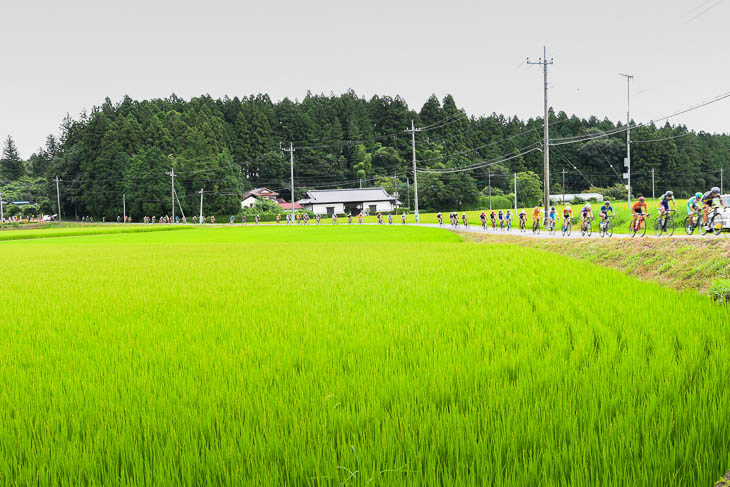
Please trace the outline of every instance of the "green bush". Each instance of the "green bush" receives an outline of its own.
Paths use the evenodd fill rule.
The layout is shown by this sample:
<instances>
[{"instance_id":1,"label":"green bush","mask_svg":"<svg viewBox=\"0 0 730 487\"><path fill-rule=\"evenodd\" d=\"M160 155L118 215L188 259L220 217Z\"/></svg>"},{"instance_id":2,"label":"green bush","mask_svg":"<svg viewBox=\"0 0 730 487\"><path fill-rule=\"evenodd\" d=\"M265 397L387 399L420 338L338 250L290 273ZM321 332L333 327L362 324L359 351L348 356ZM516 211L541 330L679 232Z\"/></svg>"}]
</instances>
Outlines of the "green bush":
<instances>
[{"instance_id":1,"label":"green bush","mask_svg":"<svg viewBox=\"0 0 730 487\"><path fill-rule=\"evenodd\" d=\"M725 304L730 303L730 279L722 279L722 278L715 281L712 285L710 289L710 294L714 300L721 304Z\"/></svg>"}]
</instances>

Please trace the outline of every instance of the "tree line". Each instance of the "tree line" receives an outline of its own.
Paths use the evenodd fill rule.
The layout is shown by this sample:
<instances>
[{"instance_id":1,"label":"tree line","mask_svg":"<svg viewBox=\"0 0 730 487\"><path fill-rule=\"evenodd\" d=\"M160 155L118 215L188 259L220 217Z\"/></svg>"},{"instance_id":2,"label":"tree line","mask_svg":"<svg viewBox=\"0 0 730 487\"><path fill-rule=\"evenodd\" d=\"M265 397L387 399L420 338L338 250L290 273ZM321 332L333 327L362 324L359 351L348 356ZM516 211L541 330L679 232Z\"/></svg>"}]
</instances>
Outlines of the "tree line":
<instances>
[{"instance_id":1,"label":"tree line","mask_svg":"<svg viewBox=\"0 0 730 487\"><path fill-rule=\"evenodd\" d=\"M126 97L116 104L109 100L74 119L67 115L62 122L59 136L49 135L43 147L23 161L11 137L6 138L0 163L0 188L6 201L30 201L34 205L9 211L41 213L56 213L56 175L60 178L62 214L67 218L82 215L114 217L121 214L124 194L128 214L139 221L144 215L160 215L170 212L171 180L168 174L174 167L176 196L185 212L196 213L201 188L204 192L206 213L227 214L239 212L241 195L251 188L264 186L279 192L289 201L289 155L280 149L294 146L296 199L303 197L308 189L380 186L399 193L403 206L413 205L410 121L422 130L416 134L416 154L419 168L435 170L482 166L462 172L419 173L419 201L422 209L443 210L484 207L489 196L511 200L516 173L519 205L535 205L541 198L543 169L542 118L521 119L497 114L477 117L467 115L449 94L440 100L433 94L419 110L411 109L401 97L375 96L367 100L350 91L340 95L309 94L300 101L287 98L275 103L267 95L214 99L208 95L185 100L174 95L168 98L138 101ZM729 168L730 135L690 131L685 125L649 124L632 129L632 187L634 194L652 195L652 174L657 194L672 188L680 197L719 183L719 168ZM608 136L551 148L551 191L576 193L594 188L612 194L621 194L626 146L624 131ZM549 111L551 138L599 135L623 127L605 118L582 118ZM512 159L492 165L478 163L507 157Z\"/></svg>"}]
</instances>

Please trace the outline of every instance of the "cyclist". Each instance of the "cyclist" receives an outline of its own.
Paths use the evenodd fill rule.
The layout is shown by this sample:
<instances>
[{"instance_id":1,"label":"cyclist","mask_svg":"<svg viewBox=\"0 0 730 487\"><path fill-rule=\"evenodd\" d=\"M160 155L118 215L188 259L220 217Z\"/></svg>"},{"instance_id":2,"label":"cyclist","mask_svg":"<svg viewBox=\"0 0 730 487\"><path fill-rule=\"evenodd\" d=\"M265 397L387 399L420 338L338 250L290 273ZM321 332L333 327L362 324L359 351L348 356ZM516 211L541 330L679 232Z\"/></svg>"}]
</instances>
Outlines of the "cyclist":
<instances>
[{"instance_id":1,"label":"cyclist","mask_svg":"<svg viewBox=\"0 0 730 487\"><path fill-rule=\"evenodd\" d=\"M524 208L519 212L518 216L521 228L525 228L523 227L526 226L526 216L527 214Z\"/></svg>"},{"instance_id":2,"label":"cyclist","mask_svg":"<svg viewBox=\"0 0 730 487\"><path fill-rule=\"evenodd\" d=\"M703 195L701 192L697 192L695 195L690 198L687 202L687 211L689 218L689 222L690 226L694 226L694 215L700 213L701 209L701 200Z\"/></svg>"},{"instance_id":3,"label":"cyclist","mask_svg":"<svg viewBox=\"0 0 730 487\"><path fill-rule=\"evenodd\" d=\"M492 226L493 230L494 229L496 228L496 215L495 211L492 210L490 214L490 219Z\"/></svg>"},{"instance_id":4,"label":"cyclist","mask_svg":"<svg viewBox=\"0 0 730 487\"><path fill-rule=\"evenodd\" d=\"M388 216L388 223L391 224L393 223L393 218L392 213L389 213Z\"/></svg>"},{"instance_id":5,"label":"cyclist","mask_svg":"<svg viewBox=\"0 0 730 487\"><path fill-rule=\"evenodd\" d=\"M347 215L348 219L348 224L352 224L353 219L351 211L350 213L349 211Z\"/></svg>"},{"instance_id":6,"label":"cyclist","mask_svg":"<svg viewBox=\"0 0 730 487\"><path fill-rule=\"evenodd\" d=\"M359 212L358 217L358 223L361 224L363 223L363 216L362 212Z\"/></svg>"},{"instance_id":7,"label":"cyclist","mask_svg":"<svg viewBox=\"0 0 730 487\"><path fill-rule=\"evenodd\" d=\"M615 216L615 212L609 200L605 200L603 204L599 210L599 215L601 218L601 228L604 225L606 220L609 216L613 217ZM609 214L610 211L610 215Z\"/></svg>"},{"instance_id":8,"label":"cyclist","mask_svg":"<svg viewBox=\"0 0 730 487\"><path fill-rule=\"evenodd\" d=\"M335 213L333 213L332 218L332 223L334 226L337 222L337 214Z\"/></svg>"},{"instance_id":9,"label":"cyclist","mask_svg":"<svg viewBox=\"0 0 730 487\"><path fill-rule=\"evenodd\" d=\"M437 218L439 225L443 225L443 220L442 213L439 211L437 214Z\"/></svg>"},{"instance_id":10,"label":"cyclist","mask_svg":"<svg viewBox=\"0 0 730 487\"><path fill-rule=\"evenodd\" d=\"M280 214L277 214L276 219L276 223L279 224L280 224L281 216Z\"/></svg>"},{"instance_id":11,"label":"cyclist","mask_svg":"<svg viewBox=\"0 0 730 487\"><path fill-rule=\"evenodd\" d=\"M672 209L676 211L676 202L672 191L666 191L660 198L660 219L663 218L665 214L669 212L670 201L673 207Z\"/></svg>"},{"instance_id":12,"label":"cyclist","mask_svg":"<svg viewBox=\"0 0 730 487\"><path fill-rule=\"evenodd\" d=\"M401 216L402 224L406 224L406 215L404 211Z\"/></svg>"},{"instance_id":13,"label":"cyclist","mask_svg":"<svg viewBox=\"0 0 730 487\"><path fill-rule=\"evenodd\" d=\"M378 224L382 224L383 222L382 213L380 212L378 212L377 217L378 220Z\"/></svg>"},{"instance_id":14,"label":"cyclist","mask_svg":"<svg viewBox=\"0 0 730 487\"><path fill-rule=\"evenodd\" d=\"M255 224L259 224L260 218L259 214L255 215Z\"/></svg>"},{"instance_id":15,"label":"cyclist","mask_svg":"<svg viewBox=\"0 0 730 487\"><path fill-rule=\"evenodd\" d=\"M468 227L468 218L465 212L464 214L463 212L462 217L463 226Z\"/></svg>"},{"instance_id":16,"label":"cyclist","mask_svg":"<svg viewBox=\"0 0 730 487\"><path fill-rule=\"evenodd\" d=\"M584 207L581 210L581 218L582 220L581 231L585 230L586 221L593 218L593 214L591 205L590 203L586 203Z\"/></svg>"},{"instance_id":17,"label":"cyclist","mask_svg":"<svg viewBox=\"0 0 730 487\"><path fill-rule=\"evenodd\" d=\"M572 220L573 216L573 211L570 205L567 205L563 210L563 225L562 230L565 231L569 222Z\"/></svg>"},{"instance_id":18,"label":"cyclist","mask_svg":"<svg viewBox=\"0 0 730 487\"><path fill-rule=\"evenodd\" d=\"M482 226L483 229L486 230L486 226L487 216L485 212L483 210L480 214L480 219Z\"/></svg>"},{"instance_id":19,"label":"cyclist","mask_svg":"<svg viewBox=\"0 0 730 487\"><path fill-rule=\"evenodd\" d=\"M532 213L533 221L533 228L534 226L536 221L537 221L539 225L540 216L542 215L542 211L540 207L536 206L533 210L533 215Z\"/></svg>"},{"instance_id":20,"label":"cyclist","mask_svg":"<svg viewBox=\"0 0 730 487\"><path fill-rule=\"evenodd\" d=\"M648 210L645 199L642 195L632 206L633 219L632 224L633 228L637 229L638 222L642 215L646 215L648 218Z\"/></svg>"},{"instance_id":21,"label":"cyclist","mask_svg":"<svg viewBox=\"0 0 730 487\"><path fill-rule=\"evenodd\" d=\"M701 201L703 205L704 217L704 223L707 224L708 220L709 211L711 207L715 206L714 200L719 200L721 207L725 208L724 203L720 197L720 188L714 187L702 196Z\"/></svg>"},{"instance_id":22,"label":"cyclist","mask_svg":"<svg viewBox=\"0 0 730 487\"><path fill-rule=\"evenodd\" d=\"M548 221L552 227L554 229L558 219L557 211L555 207L553 206L552 205L548 213Z\"/></svg>"},{"instance_id":23,"label":"cyclist","mask_svg":"<svg viewBox=\"0 0 730 487\"><path fill-rule=\"evenodd\" d=\"M500 209L497 216L499 222L500 228L501 229L505 228L504 227L504 214L502 210Z\"/></svg>"}]
</instances>

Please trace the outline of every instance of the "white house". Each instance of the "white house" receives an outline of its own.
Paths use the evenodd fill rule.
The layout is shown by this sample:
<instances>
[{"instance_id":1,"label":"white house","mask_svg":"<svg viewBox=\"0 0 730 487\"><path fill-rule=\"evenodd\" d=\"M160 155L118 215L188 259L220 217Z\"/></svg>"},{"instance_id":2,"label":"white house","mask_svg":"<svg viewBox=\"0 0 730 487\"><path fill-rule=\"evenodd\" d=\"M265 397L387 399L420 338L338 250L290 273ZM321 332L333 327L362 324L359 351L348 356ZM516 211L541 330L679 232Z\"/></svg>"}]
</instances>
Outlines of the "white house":
<instances>
[{"instance_id":1,"label":"white house","mask_svg":"<svg viewBox=\"0 0 730 487\"><path fill-rule=\"evenodd\" d=\"M268 199L277 202L278 193L262 187L263 188L256 188L252 190L245 193L242 198L241 205L241 209L253 207L258 199Z\"/></svg>"},{"instance_id":2,"label":"white house","mask_svg":"<svg viewBox=\"0 0 730 487\"><path fill-rule=\"evenodd\" d=\"M597 201L604 201L604 196L598 193L593 193L565 194L560 193L558 194L550 194L550 202L562 203L564 201L569 204L573 199L579 199L585 201L587 201L591 199L595 199Z\"/></svg>"},{"instance_id":3,"label":"white house","mask_svg":"<svg viewBox=\"0 0 730 487\"><path fill-rule=\"evenodd\" d=\"M398 202L396 198L390 195L382 188L377 188L351 189L317 190L307 191L307 198L298 201L304 208L317 214L327 215L351 213L355 215L362 211L364 215L380 212L392 212L397 208Z\"/></svg>"}]
</instances>

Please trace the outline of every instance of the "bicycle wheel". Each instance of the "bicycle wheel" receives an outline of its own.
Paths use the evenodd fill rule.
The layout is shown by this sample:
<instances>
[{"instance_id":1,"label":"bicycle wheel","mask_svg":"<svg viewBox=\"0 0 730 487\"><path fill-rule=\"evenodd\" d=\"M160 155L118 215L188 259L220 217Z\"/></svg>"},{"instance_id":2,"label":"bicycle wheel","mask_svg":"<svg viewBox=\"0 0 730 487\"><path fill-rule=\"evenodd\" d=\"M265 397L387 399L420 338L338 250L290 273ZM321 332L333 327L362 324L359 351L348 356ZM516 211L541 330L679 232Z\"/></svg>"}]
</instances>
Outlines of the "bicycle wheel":
<instances>
[{"instance_id":1,"label":"bicycle wheel","mask_svg":"<svg viewBox=\"0 0 730 487\"><path fill-rule=\"evenodd\" d=\"M688 215L684 220L683 224L685 231L687 235L691 235L694 233L695 225L691 225L690 222L690 218Z\"/></svg>"},{"instance_id":2,"label":"bicycle wheel","mask_svg":"<svg viewBox=\"0 0 730 487\"><path fill-rule=\"evenodd\" d=\"M704 219L700 220L698 224L699 230L699 234L704 236L708 231L710 222L710 220L708 217L708 224L704 224ZM700 216L699 218L704 218Z\"/></svg>"},{"instance_id":3,"label":"bicycle wheel","mask_svg":"<svg viewBox=\"0 0 730 487\"><path fill-rule=\"evenodd\" d=\"M612 237L613 233L613 228L611 219L607 219L605 229L605 233L608 238Z\"/></svg>"},{"instance_id":4,"label":"bicycle wheel","mask_svg":"<svg viewBox=\"0 0 730 487\"><path fill-rule=\"evenodd\" d=\"M661 218L657 218L655 221L654 228L655 233L657 237L661 237L663 230L663 221L665 221Z\"/></svg>"},{"instance_id":5,"label":"bicycle wheel","mask_svg":"<svg viewBox=\"0 0 730 487\"><path fill-rule=\"evenodd\" d=\"M589 219L586 223L586 233L589 238L592 234L592 220Z\"/></svg>"},{"instance_id":6,"label":"bicycle wheel","mask_svg":"<svg viewBox=\"0 0 730 487\"><path fill-rule=\"evenodd\" d=\"M645 219L641 219L639 224L639 228L638 232L640 237L644 237L646 235L647 227L646 221Z\"/></svg>"},{"instance_id":7,"label":"bicycle wheel","mask_svg":"<svg viewBox=\"0 0 730 487\"><path fill-rule=\"evenodd\" d=\"M710 221L710 227L712 231L715 235L719 235L722 231L723 226L722 223L722 219L718 213L715 213Z\"/></svg>"},{"instance_id":8,"label":"bicycle wheel","mask_svg":"<svg viewBox=\"0 0 730 487\"><path fill-rule=\"evenodd\" d=\"M599 235L600 237L604 237L606 234L606 220L599 222Z\"/></svg>"},{"instance_id":9,"label":"bicycle wheel","mask_svg":"<svg viewBox=\"0 0 730 487\"><path fill-rule=\"evenodd\" d=\"M665 231L668 236L673 236L675 229L674 217L670 215L670 216L667 217L665 225Z\"/></svg>"},{"instance_id":10,"label":"bicycle wheel","mask_svg":"<svg viewBox=\"0 0 730 487\"><path fill-rule=\"evenodd\" d=\"M539 234L540 230L539 222L534 222L533 225L533 233L535 234Z\"/></svg>"}]
</instances>

